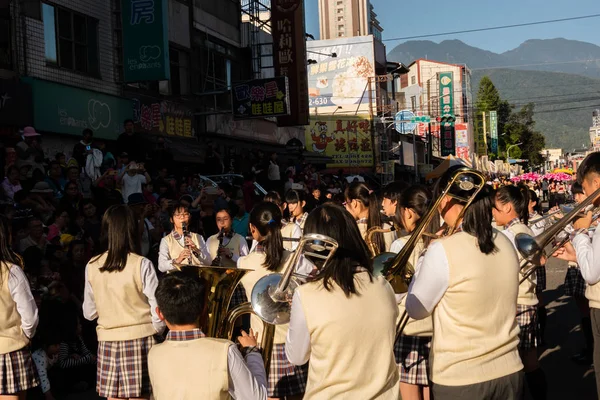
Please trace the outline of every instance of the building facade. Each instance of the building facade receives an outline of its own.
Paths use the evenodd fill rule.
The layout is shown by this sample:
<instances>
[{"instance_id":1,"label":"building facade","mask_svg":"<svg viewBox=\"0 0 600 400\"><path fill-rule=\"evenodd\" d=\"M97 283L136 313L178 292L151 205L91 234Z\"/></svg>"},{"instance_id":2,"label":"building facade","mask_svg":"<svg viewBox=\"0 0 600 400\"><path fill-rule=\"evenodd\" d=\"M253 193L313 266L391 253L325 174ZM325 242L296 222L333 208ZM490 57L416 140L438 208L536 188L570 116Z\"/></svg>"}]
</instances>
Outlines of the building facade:
<instances>
[{"instance_id":1,"label":"building facade","mask_svg":"<svg viewBox=\"0 0 600 400\"><path fill-rule=\"evenodd\" d=\"M369 0L319 0L319 15L320 39L325 40L346 37L363 36L372 35L377 40L381 41L383 29L377 19L377 15L374 11L373 7Z\"/></svg>"},{"instance_id":2,"label":"building facade","mask_svg":"<svg viewBox=\"0 0 600 400\"><path fill-rule=\"evenodd\" d=\"M600 151L600 110L594 110L592 116L592 125L589 131L590 139L593 151Z\"/></svg>"}]
</instances>

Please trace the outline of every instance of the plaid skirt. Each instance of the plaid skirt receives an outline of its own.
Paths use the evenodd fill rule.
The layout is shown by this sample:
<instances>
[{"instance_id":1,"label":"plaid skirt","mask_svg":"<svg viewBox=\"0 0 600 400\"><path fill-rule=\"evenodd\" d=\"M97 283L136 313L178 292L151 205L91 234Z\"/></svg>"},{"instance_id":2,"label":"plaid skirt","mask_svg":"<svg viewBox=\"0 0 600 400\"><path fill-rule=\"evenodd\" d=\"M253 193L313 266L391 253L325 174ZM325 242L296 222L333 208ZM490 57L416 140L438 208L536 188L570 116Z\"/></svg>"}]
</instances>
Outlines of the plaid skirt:
<instances>
[{"instance_id":1,"label":"plaid skirt","mask_svg":"<svg viewBox=\"0 0 600 400\"><path fill-rule=\"evenodd\" d=\"M394 346L394 353L396 362L399 368L400 382L415 385L429 386L429 381L428 377L429 369L429 356L432 337L421 337L404 335L400 335L397 339Z\"/></svg>"},{"instance_id":2,"label":"plaid skirt","mask_svg":"<svg viewBox=\"0 0 600 400\"><path fill-rule=\"evenodd\" d=\"M285 353L285 344L274 344L271 357L270 368L268 376L268 397L281 398L288 396L300 395L304 393L306 389L308 374L308 363L302 366L296 366L290 363Z\"/></svg>"},{"instance_id":3,"label":"plaid skirt","mask_svg":"<svg viewBox=\"0 0 600 400\"><path fill-rule=\"evenodd\" d=\"M586 286L586 282L582 276L579 268L573 267L567 268L567 270L564 282L564 291L565 295L577 297L585 297Z\"/></svg>"},{"instance_id":4,"label":"plaid skirt","mask_svg":"<svg viewBox=\"0 0 600 400\"><path fill-rule=\"evenodd\" d=\"M536 268L535 272L536 278L536 293L540 294L541 293L545 290L547 286L546 281L546 271L545 267L539 267L541 268Z\"/></svg>"},{"instance_id":5,"label":"plaid skirt","mask_svg":"<svg viewBox=\"0 0 600 400\"><path fill-rule=\"evenodd\" d=\"M228 309L232 309L236 307L241 304L248 302L247 295L246 297L246 292L242 284L240 283L235 289L231 299L229 305Z\"/></svg>"},{"instance_id":6,"label":"plaid skirt","mask_svg":"<svg viewBox=\"0 0 600 400\"><path fill-rule=\"evenodd\" d=\"M148 354L151 348L156 342L153 336L143 338L121 341L99 341L97 360L97 392L101 397L122 398L138 398L151 393L148 365Z\"/></svg>"},{"instance_id":7,"label":"plaid skirt","mask_svg":"<svg viewBox=\"0 0 600 400\"><path fill-rule=\"evenodd\" d=\"M534 348L541 342L541 333L539 327L538 321L537 306L529 306L517 304L517 313L516 318L520 329L518 349L521 350L526 350Z\"/></svg>"},{"instance_id":8,"label":"plaid skirt","mask_svg":"<svg viewBox=\"0 0 600 400\"><path fill-rule=\"evenodd\" d=\"M27 348L4 354L0 354L0 395L10 395L25 391L39 385L38 379L31 353Z\"/></svg>"}]
</instances>

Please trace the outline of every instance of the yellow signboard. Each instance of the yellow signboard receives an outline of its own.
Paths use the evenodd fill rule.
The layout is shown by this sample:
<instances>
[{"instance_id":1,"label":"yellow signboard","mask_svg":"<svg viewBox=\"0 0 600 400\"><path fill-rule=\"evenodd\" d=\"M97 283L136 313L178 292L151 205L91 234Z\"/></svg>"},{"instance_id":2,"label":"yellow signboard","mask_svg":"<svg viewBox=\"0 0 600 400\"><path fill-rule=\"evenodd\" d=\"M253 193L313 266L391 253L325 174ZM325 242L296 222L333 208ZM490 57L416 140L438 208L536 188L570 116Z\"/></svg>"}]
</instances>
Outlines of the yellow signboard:
<instances>
[{"instance_id":1,"label":"yellow signboard","mask_svg":"<svg viewBox=\"0 0 600 400\"><path fill-rule=\"evenodd\" d=\"M314 115L310 117L310 125L305 128L305 141L307 150L325 155L332 158L334 161L326 166L330 168L359 167L373 167L373 150L371 132L371 121L363 118L326 116Z\"/></svg>"}]
</instances>

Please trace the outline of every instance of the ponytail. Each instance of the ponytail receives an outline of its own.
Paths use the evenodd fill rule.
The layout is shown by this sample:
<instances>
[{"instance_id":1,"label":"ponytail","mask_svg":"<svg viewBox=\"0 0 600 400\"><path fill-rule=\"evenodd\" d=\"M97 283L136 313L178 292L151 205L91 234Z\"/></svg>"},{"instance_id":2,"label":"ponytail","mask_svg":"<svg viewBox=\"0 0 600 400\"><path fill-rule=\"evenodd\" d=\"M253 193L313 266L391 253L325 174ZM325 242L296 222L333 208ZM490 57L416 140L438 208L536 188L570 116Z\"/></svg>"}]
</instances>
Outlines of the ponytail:
<instances>
[{"instance_id":1,"label":"ponytail","mask_svg":"<svg viewBox=\"0 0 600 400\"><path fill-rule=\"evenodd\" d=\"M492 225L492 209L494 206L494 191L490 186L485 185L480 191L464 213L462 225L463 231L477 238L479 250L483 253L487 255L491 254L497 251L494 241L494 235Z\"/></svg>"},{"instance_id":2,"label":"ponytail","mask_svg":"<svg viewBox=\"0 0 600 400\"><path fill-rule=\"evenodd\" d=\"M380 202L376 193L369 189L367 185L361 182L355 182L346 188L345 193L346 200L358 200L368 209L367 228L368 229L375 227L382 228L381 209ZM372 239L376 247L381 252L385 252L385 243L382 233L375 233Z\"/></svg>"},{"instance_id":3,"label":"ponytail","mask_svg":"<svg viewBox=\"0 0 600 400\"><path fill-rule=\"evenodd\" d=\"M249 215L249 223L253 225L264 238L260 243L264 248L265 256L265 261L263 265L270 271L275 271L279 269L283 258L283 241L281 232L282 226L282 216L280 208L276 204L269 202L262 202L255 206Z\"/></svg>"},{"instance_id":4,"label":"ponytail","mask_svg":"<svg viewBox=\"0 0 600 400\"><path fill-rule=\"evenodd\" d=\"M530 196L528 188L524 186L509 186L504 186L498 189L496 193L496 198L503 204L511 203L520 220L523 224L527 225L529 220L529 214L528 209Z\"/></svg>"}]
</instances>

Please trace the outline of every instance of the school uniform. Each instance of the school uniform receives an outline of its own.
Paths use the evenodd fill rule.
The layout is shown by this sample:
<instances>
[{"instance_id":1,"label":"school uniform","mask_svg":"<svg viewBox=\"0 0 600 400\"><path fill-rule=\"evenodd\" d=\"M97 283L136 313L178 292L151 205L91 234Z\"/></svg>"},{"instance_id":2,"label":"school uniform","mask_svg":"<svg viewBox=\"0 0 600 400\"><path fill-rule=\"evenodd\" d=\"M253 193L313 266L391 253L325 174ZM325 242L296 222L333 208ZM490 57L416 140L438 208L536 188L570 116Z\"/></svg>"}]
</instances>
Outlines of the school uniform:
<instances>
[{"instance_id":1,"label":"school uniform","mask_svg":"<svg viewBox=\"0 0 600 400\"><path fill-rule=\"evenodd\" d=\"M302 228L297 224L293 222L288 222L282 219L282 225L281 234L284 239L283 243L283 248L288 251L295 251L299 245L299 241L291 241L285 240L285 238L293 238L299 240L302 236Z\"/></svg>"},{"instance_id":2,"label":"school uniform","mask_svg":"<svg viewBox=\"0 0 600 400\"><path fill-rule=\"evenodd\" d=\"M24 391L37 386L39 383L29 347L30 340L35 333L38 322L38 310L34 299L31 293L29 284L23 271L20 266L3 263L0 267L0 395L9 395Z\"/></svg>"},{"instance_id":3,"label":"school uniform","mask_svg":"<svg viewBox=\"0 0 600 400\"><path fill-rule=\"evenodd\" d=\"M432 243L420 261L407 295L406 306L410 318L421 319L433 315L433 337L430 359L433 398L441 399L485 398L503 400L520 399L522 394L523 366L517 349L519 329L515 318L517 298L519 289L519 267L518 258L512 245L505 236L494 230L494 241L497 251L487 256L479 250L476 237L461 231Z\"/></svg>"},{"instance_id":4,"label":"school uniform","mask_svg":"<svg viewBox=\"0 0 600 400\"><path fill-rule=\"evenodd\" d=\"M409 319L401 335L398 336L394 345L394 351L395 359L399 369L400 382L415 385L429 386L429 356L433 332L432 317L428 317L421 320ZM420 256L425 249L423 241L418 241L414 249L409 260L415 269ZM390 251L394 253L399 253L402 249L410 237L410 235L406 235L399 238L393 242ZM405 310L406 297L404 295L398 305L400 317L404 314Z\"/></svg>"},{"instance_id":5,"label":"school uniform","mask_svg":"<svg viewBox=\"0 0 600 400\"><path fill-rule=\"evenodd\" d=\"M519 292L517 300L517 310L516 317L520 328L519 339L519 350L526 350L537 347L541 342L541 334L540 327L538 323L538 305L539 301L536 294L537 288L537 277L535 273L529 275L529 277L519 285ZM504 228L502 232L511 242L517 254L520 266L524 266L526 262L517 250L515 239L517 234L523 233L534 236L533 231L526 225L522 223L517 219L513 219ZM519 276L519 280L523 279L528 272L531 266L520 269Z\"/></svg>"},{"instance_id":6,"label":"school uniform","mask_svg":"<svg viewBox=\"0 0 600 400\"><path fill-rule=\"evenodd\" d=\"M547 286L546 271L545 267L540 268L536 268L535 272L536 278L536 293L541 294L545 290ZM530 229L532 230L534 236L537 236L542 233L546 228L548 221L546 218L545 220L539 221L531 225ZM534 221L541 218L541 216L535 212L529 215L529 221Z\"/></svg>"},{"instance_id":7,"label":"school uniform","mask_svg":"<svg viewBox=\"0 0 600 400\"><path fill-rule=\"evenodd\" d=\"M175 269L174 262L186 248L184 236L174 230L170 233L161 239L159 251L158 267L161 272L167 272ZM183 262L183 264L202 265L210 265L212 259L211 259L207 249L206 244L202 236L196 233L190 233L190 238L199 250L197 253L192 252L190 259Z\"/></svg>"},{"instance_id":8,"label":"school uniform","mask_svg":"<svg viewBox=\"0 0 600 400\"><path fill-rule=\"evenodd\" d=\"M390 251L392 243L397 239L397 233L393 230L389 232L383 233L384 244L386 253ZM363 218L356 221L363 240L366 240L366 236L368 229L367 219ZM392 226L386 223L383 223L382 228L387 230L392 228Z\"/></svg>"},{"instance_id":9,"label":"school uniform","mask_svg":"<svg viewBox=\"0 0 600 400\"><path fill-rule=\"evenodd\" d=\"M564 289L565 295L584 298L586 295L586 289L587 285L585 280L577 263L573 262L569 262L567 271L565 276L564 285ZM593 233L588 233L590 240L593 236Z\"/></svg>"},{"instance_id":10,"label":"school uniform","mask_svg":"<svg viewBox=\"0 0 600 400\"><path fill-rule=\"evenodd\" d=\"M86 269L83 315L87 320L97 319L98 352L97 363L97 391L100 396L123 398L140 397L152 393L148 373L147 360L148 352L155 343L154 335L163 331L165 326L156 313L155 291L158 283L157 277L151 261L137 254L129 253L124 270L116 272L100 272L107 258L107 252L88 262Z\"/></svg>"},{"instance_id":11,"label":"school uniform","mask_svg":"<svg viewBox=\"0 0 600 400\"><path fill-rule=\"evenodd\" d=\"M307 211L300 216L296 218L291 218L291 222L293 222L297 224L301 229L303 232L305 224L305 223L308 216L309 215Z\"/></svg>"},{"instance_id":12,"label":"school uniform","mask_svg":"<svg viewBox=\"0 0 600 400\"><path fill-rule=\"evenodd\" d=\"M168 400L172 399L183 400L217 400L234 398L241 399L267 399L266 375L262 358L258 352L250 352L244 358L234 343L227 340L206 337L200 329L183 331L170 331L164 342L153 347L148 357L149 372L155 400Z\"/></svg>"},{"instance_id":13,"label":"school uniform","mask_svg":"<svg viewBox=\"0 0 600 400\"><path fill-rule=\"evenodd\" d=\"M248 254L249 252L246 239L232 230L224 234L222 240L222 246L230 250L232 254L231 260L237 263L239 258ZM219 247L219 234L215 234L207 239L206 246L209 258L211 261L207 264L217 266L221 265L220 257L218 253ZM242 286L240 284L234 291L229 307L234 308L241 304L246 303L248 298Z\"/></svg>"},{"instance_id":14,"label":"school uniform","mask_svg":"<svg viewBox=\"0 0 600 400\"><path fill-rule=\"evenodd\" d=\"M275 325L275 330L270 367L268 374L268 397L281 397L297 395L305 393L308 367L307 365L297 366L292 365L288 360L285 353L285 342L288 324ZM262 245L258 244L249 255L238 258L238 268L253 270L245 275L241 280L241 284L245 289L247 298L251 298L252 290L257 282L262 278L273 273L283 273L292 258L292 253L285 251L282 259L282 263L276 271L269 271L264 266L266 258ZM298 274L306 276L312 272L313 265L303 257L296 270ZM261 332L263 328L263 321L252 313L250 320L251 327L256 332Z\"/></svg>"},{"instance_id":15,"label":"school uniform","mask_svg":"<svg viewBox=\"0 0 600 400\"><path fill-rule=\"evenodd\" d=\"M390 284L382 277L373 277L361 267L357 267L354 279L358 294L347 297L339 285L331 280L329 290L325 289L322 280L309 282L299 287L294 294L292 304L291 319L285 345L286 354L291 363L298 365L309 361L308 381L304 398L313 400L356 399L398 400L400 394L398 371L393 354L395 330L398 311L394 294Z\"/></svg>"}]
</instances>

